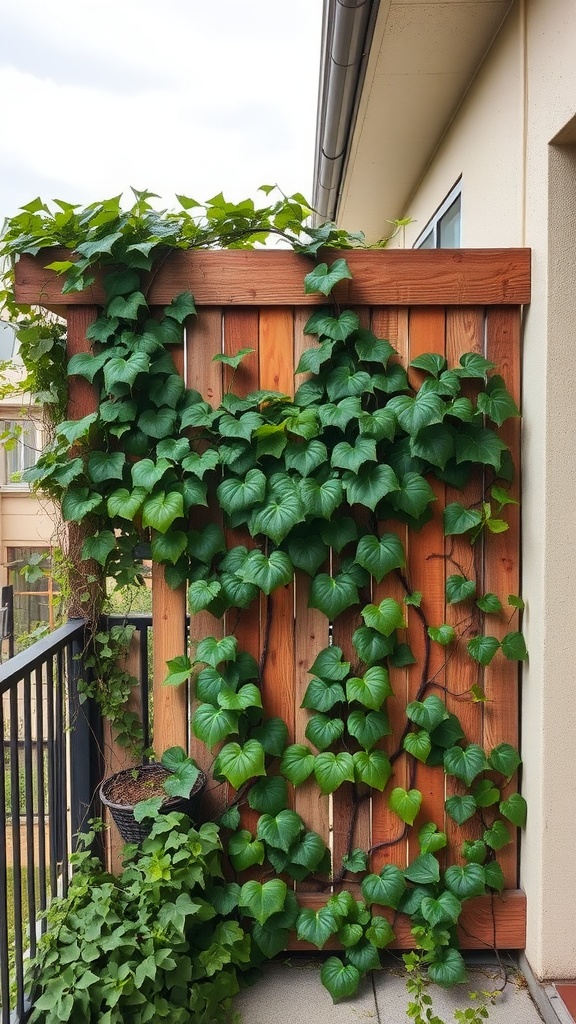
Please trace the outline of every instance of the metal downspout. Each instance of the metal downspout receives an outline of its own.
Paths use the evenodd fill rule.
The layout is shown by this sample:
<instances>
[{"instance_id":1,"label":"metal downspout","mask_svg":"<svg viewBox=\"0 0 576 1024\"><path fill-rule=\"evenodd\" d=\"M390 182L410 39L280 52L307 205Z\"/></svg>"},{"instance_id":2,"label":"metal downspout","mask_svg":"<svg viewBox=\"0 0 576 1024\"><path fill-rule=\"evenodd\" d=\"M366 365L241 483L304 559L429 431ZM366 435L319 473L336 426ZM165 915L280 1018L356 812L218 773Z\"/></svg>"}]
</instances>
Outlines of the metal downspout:
<instances>
[{"instance_id":1,"label":"metal downspout","mask_svg":"<svg viewBox=\"0 0 576 1024\"><path fill-rule=\"evenodd\" d=\"M316 222L334 219L352 124L358 85L369 46L369 28L373 28L378 0L324 0L321 62L312 203L316 213Z\"/></svg>"}]
</instances>

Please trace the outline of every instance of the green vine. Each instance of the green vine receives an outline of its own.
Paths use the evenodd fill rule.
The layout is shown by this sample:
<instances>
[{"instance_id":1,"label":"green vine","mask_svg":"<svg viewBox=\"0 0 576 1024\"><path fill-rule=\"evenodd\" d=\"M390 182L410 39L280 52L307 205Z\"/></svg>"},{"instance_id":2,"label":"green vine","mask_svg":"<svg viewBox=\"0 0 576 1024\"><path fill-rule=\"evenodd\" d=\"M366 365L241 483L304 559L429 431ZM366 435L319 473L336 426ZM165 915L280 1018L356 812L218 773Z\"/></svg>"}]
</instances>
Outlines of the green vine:
<instances>
[{"instance_id":1,"label":"green vine","mask_svg":"<svg viewBox=\"0 0 576 1024\"><path fill-rule=\"evenodd\" d=\"M251 246L276 233L316 260L320 248L357 246L363 240L327 226L305 227L310 210L302 196L282 197L261 211L248 202L233 207L219 195L203 206L181 196L179 213L154 212L149 193L137 193L134 208L122 213L117 198L82 210L60 203L56 215L38 200L9 222L3 250L12 256L56 245L69 247L74 257L50 265L64 275L63 293L88 287L96 265L105 267L106 304L87 334L93 351L76 355L67 363L67 374L89 380L99 397L98 409L81 420L58 423L54 440L26 478L59 501L65 521L91 525L82 550L118 588L140 581L134 551L145 542L173 588L187 584L189 610L234 618L263 594L267 599L299 570L311 577L309 604L332 622L353 607L359 612L351 640L355 658L348 661L335 643L317 654L302 705L310 712L304 744L289 743L286 723L263 713L260 686L269 646L266 638L260 664L238 646L236 636L206 637L190 652L169 662L168 686L192 680L198 705L191 725L195 736L215 753L213 776L237 791L221 822L229 862L236 873L264 864L276 877L237 886L228 906L243 919L252 919L250 942L260 957L272 957L286 947L290 930L320 948L334 935L344 951L325 960L321 978L335 1000L353 995L364 973L380 966L379 951L393 941L396 914L407 914L427 977L443 986L461 982L466 976L455 930L466 899L503 890L504 878L496 856L526 819L524 797L500 792L521 764L517 751L505 742L488 751L467 740L457 716L446 709L446 689L431 672L431 652L442 650L445 665L457 650L465 650L478 669L476 682L457 698L483 703L483 669L496 657L522 662L527 656L523 634L512 628L500 641L484 625L523 608L519 595L482 593L450 555L445 601L462 609L459 626L429 621L407 575L405 546L381 523L395 521L416 532L432 517L434 479L462 491L472 479L483 481L483 498L473 505L452 501L443 512L447 537L468 536L471 543L505 530L514 467L498 428L518 411L495 365L473 351L451 367L440 353L422 355L403 368L389 342L361 326L357 313L330 305L313 312L304 329L311 341L295 372L307 375L292 397L261 389L241 398L229 389L216 409L197 391L186 390L170 354L196 310L191 293L176 295L157 317L147 304L150 277L174 248ZM404 840L419 814L423 794L413 785L418 761L459 780L461 792L446 799L446 813L456 824L475 823L461 850L464 863L442 869L437 855L447 844L446 834L430 821L418 830L419 853L404 871L392 864L369 874L368 855ZM355 797L343 865L332 865L325 842L289 806L289 789L313 778L323 795L349 786ZM381 742L390 732L386 703L392 695L389 670L417 662L403 635L409 606L423 631L420 682L395 749L386 754ZM118 672L108 693L102 659L112 662L126 637L99 634L93 654L100 704L107 707L128 742L138 741L136 721L127 729L122 707L132 682ZM364 852L353 845L359 806L376 793L398 818L398 834ZM286 881L312 878L328 891L352 875L361 877L361 901L346 890L332 892L321 909L300 908ZM345 259L316 263L304 279L305 292L329 297L336 283L352 276ZM216 522L192 531L189 520L210 501L215 497L229 527L246 529L256 545L230 547ZM390 578L401 585L405 599L387 596L372 604L372 584ZM409 764L407 789L395 784L394 766L401 757ZM255 833L243 827L241 809L246 804L259 815ZM249 348L217 358L236 370ZM432 1020L420 997L419 1018ZM267 601L266 631L270 629L272 606Z\"/></svg>"}]
</instances>

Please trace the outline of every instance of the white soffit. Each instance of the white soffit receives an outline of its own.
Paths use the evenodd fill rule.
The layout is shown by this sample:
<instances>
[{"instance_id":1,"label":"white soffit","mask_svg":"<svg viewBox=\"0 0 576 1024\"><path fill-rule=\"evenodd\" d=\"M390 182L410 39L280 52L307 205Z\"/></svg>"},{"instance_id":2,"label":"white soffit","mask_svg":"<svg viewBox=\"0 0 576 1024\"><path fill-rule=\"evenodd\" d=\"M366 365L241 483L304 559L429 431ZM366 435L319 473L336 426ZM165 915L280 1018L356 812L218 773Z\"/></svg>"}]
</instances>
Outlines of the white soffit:
<instances>
[{"instance_id":1,"label":"white soffit","mask_svg":"<svg viewBox=\"0 0 576 1024\"><path fill-rule=\"evenodd\" d=\"M410 198L446 129L510 8L514 0L381 0L363 87L349 149L337 219L340 225L349 230L364 230L370 241L385 236L390 230L389 221L403 216Z\"/></svg>"}]
</instances>

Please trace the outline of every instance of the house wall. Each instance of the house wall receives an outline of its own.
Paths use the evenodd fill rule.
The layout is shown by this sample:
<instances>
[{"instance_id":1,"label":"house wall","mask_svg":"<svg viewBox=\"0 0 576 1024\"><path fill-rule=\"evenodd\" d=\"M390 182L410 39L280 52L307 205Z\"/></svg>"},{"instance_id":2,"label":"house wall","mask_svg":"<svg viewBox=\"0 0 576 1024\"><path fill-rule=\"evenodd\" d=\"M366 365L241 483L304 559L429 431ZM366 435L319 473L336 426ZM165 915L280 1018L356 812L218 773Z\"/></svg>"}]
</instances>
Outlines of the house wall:
<instances>
[{"instance_id":1,"label":"house wall","mask_svg":"<svg viewBox=\"0 0 576 1024\"><path fill-rule=\"evenodd\" d=\"M539 978L576 977L576 873L574 866L576 814L576 650L575 637L576 547L574 540L576 517L576 375L574 349L576 335L576 131L570 120L576 116L576 6L572 0L517 0L405 212L417 221L406 229L404 244L410 246L455 182L462 176L462 246L531 246L533 253L533 299L525 319L523 382L523 593L527 606L523 624L531 657L522 679L522 714L523 790L529 803L529 818L522 846L521 879L528 898L527 958Z\"/></svg>"}]
</instances>

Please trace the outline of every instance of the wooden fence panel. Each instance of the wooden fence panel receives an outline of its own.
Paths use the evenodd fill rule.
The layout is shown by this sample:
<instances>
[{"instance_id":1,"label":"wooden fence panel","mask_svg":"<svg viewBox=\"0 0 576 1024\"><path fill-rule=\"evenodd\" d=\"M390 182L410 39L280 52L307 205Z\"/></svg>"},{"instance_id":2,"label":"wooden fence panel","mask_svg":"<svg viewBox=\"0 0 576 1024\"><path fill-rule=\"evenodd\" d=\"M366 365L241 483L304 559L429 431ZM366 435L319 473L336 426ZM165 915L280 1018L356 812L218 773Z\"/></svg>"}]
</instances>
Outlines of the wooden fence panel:
<instances>
[{"instance_id":1,"label":"wooden fence panel","mask_svg":"<svg viewBox=\"0 0 576 1024\"><path fill-rule=\"evenodd\" d=\"M422 608L407 607L405 637L417 659L417 665L390 670L394 696L387 701L392 731L380 744L393 758L393 785L420 789L424 800L415 826L431 821L448 832L445 862L459 863L463 832L444 813L445 796L461 792L460 784L441 770L417 762L410 770L401 751L407 702L436 692L446 697L447 708L459 716L468 740L490 749L502 742L518 745L518 665L499 653L480 675L487 701L469 701L469 691L480 672L464 651L466 640L483 626L475 602L449 604L445 597L446 577L456 574L478 579L478 593L495 592L504 604L504 613L490 618L488 631L499 638L517 627L517 612L506 604L509 594L518 594L519 513L517 505L507 507L510 529L471 546L467 537L444 537L442 518L445 505L456 500L470 506L484 499L489 475L459 490L434 482L436 498L430 522L416 535L397 523L380 522L379 534L395 530L407 551L405 576L391 574L370 588L375 603L387 595L401 602L408 592L423 591ZM441 353L453 367L464 352L481 352L496 364L517 402L520 389L520 306L529 300L529 250L493 250L438 252L346 253L354 278L336 286L334 300L357 308L362 322L393 343L403 364L427 352ZM216 408L230 387L240 396L262 387L293 395L295 366L310 343L302 331L311 311L326 300L305 295L302 280L310 265L305 258L286 252L176 253L165 262L150 284L149 301L158 307L186 288L193 292L199 313L187 327L185 347L175 351L175 362L186 382ZM207 612L191 616L189 635L192 645L204 636L230 634L262 665L261 682L265 712L286 720L290 742L304 743L308 712L301 708L315 655L332 641L354 665L353 632L361 622L359 605L343 612L331 626L320 612L308 607L309 578L299 571L292 582L248 608L216 619ZM349 846L372 847L371 871L393 862L403 868L419 852L415 835L410 838L379 792L364 793L356 816L351 784L343 785L331 799L320 797L313 781L291 793L291 804L332 848L336 878ZM162 566L153 571L155 744L157 751L178 742L188 746L207 771L215 756L189 735L192 713L185 689L163 689L166 658L183 653L186 609L183 588L172 591L166 584ZM524 946L525 900L518 888L516 836L499 854L507 887L501 898L483 897L467 903L460 932L464 948ZM54 252L37 259L24 256L17 266L17 299L63 310L59 279L42 265L59 256ZM99 275L89 292L68 296L72 344L82 348L81 325L92 323L104 295ZM255 544L247 531L227 527L215 500L189 524L195 530L215 521L223 527L228 546ZM429 644L425 626L447 622L465 634L452 651ZM301 903L316 907L326 900L326 884L299 883ZM500 433L519 463L519 420L506 421ZM71 409L83 410L92 401L84 382L72 379ZM213 358L220 352L231 356L243 348L253 348L236 371ZM234 794L221 785L212 793L212 813ZM405 920L395 923L398 947L411 945ZM257 818L243 808L242 822L254 831ZM422 374L411 367L410 379L416 382ZM463 384L473 395L478 381ZM504 792L514 791L517 781L514 777ZM520 492L517 475L511 494Z\"/></svg>"}]
</instances>

